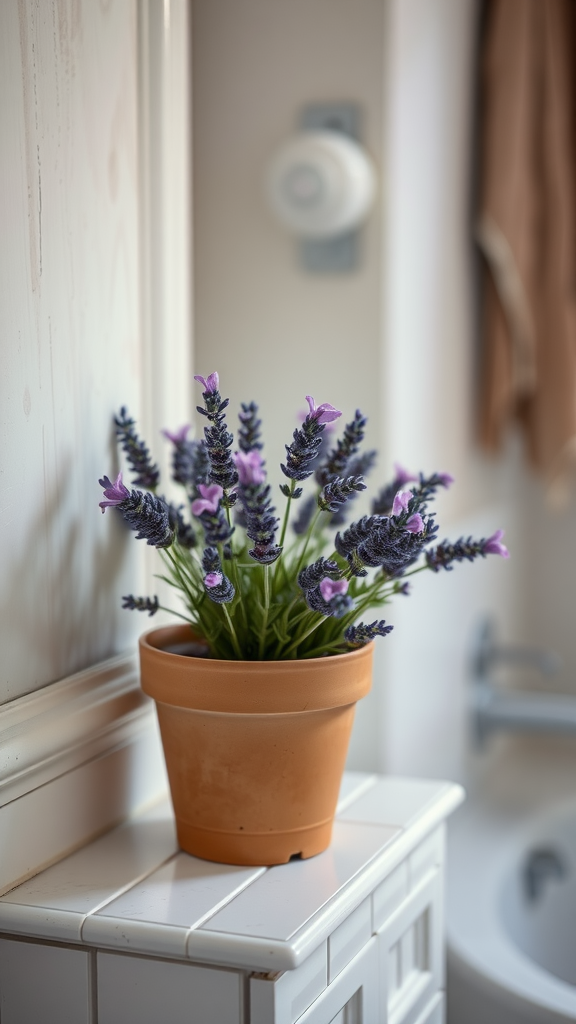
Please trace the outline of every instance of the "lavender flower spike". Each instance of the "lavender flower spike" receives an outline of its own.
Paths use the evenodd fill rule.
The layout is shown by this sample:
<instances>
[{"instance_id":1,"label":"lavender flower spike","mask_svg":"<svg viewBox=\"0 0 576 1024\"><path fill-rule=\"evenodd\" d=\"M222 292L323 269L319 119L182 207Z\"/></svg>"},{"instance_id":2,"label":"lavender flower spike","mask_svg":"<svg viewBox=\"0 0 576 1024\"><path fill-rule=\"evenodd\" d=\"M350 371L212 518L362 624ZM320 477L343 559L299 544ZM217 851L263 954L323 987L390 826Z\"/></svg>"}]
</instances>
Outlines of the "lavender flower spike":
<instances>
[{"instance_id":1,"label":"lavender flower spike","mask_svg":"<svg viewBox=\"0 0 576 1024\"><path fill-rule=\"evenodd\" d=\"M501 542L504 532L503 530L499 529L484 542L481 553L486 554L490 553L498 555L504 558L509 558L509 551Z\"/></svg>"},{"instance_id":2,"label":"lavender flower spike","mask_svg":"<svg viewBox=\"0 0 576 1024\"><path fill-rule=\"evenodd\" d=\"M122 608L132 610L143 612L148 612L150 618L159 610L159 600L156 594L153 598L147 597L135 597L131 594L123 596L122 601L123 601Z\"/></svg>"},{"instance_id":3,"label":"lavender flower spike","mask_svg":"<svg viewBox=\"0 0 576 1024\"><path fill-rule=\"evenodd\" d=\"M152 460L147 446L139 437L136 431L136 422L129 415L126 407L122 407L118 416L114 417L117 438L123 450L126 454L128 462L134 475L132 481L136 485L152 491L156 490L160 480L160 469Z\"/></svg>"},{"instance_id":4,"label":"lavender flower spike","mask_svg":"<svg viewBox=\"0 0 576 1024\"><path fill-rule=\"evenodd\" d=\"M465 560L473 561L479 556L484 557L488 554L495 554L505 558L510 557L507 548L500 542L504 531L498 530L488 539L473 540L472 537L462 538L453 543L445 541L426 553L426 562L429 568L436 572L442 568L448 571L452 570L454 561L461 562Z\"/></svg>"},{"instance_id":5,"label":"lavender flower spike","mask_svg":"<svg viewBox=\"0 0 576 1024\"><path fill-rule=\"evenodd\" d=\"M207 595L215 604L225 604L231 602L235 595L235 590L233 585L223 572L217 549L213 546L207 546L203 552L202 563L205 574L203 581Z\"/></svg>"},{"instance_id":6,"label":"lavender flower spike","mask_svg":"<svg viewBox=\"0 0 576 1024\"><path fill-rule=\"evenodd\" d=\"M377 636L384 636L392 631L393 626L386 624L385 620L375 621L369 624L362 623L350 626L344 631L344 636L348 643L352 648L363 647Z\"/></svg>"},{"instance_id":7,"label":"lavender flower spike","mask_svg":"<svg viewBox=\"0 0 576 1024\"><path fill-rule=\"evenodd\" d=\"M248 453L255 449L262 449L263 445L260 439L260 433L261 421L258 417L258 407L254 401L247 403L241 403L241 410L238 415L240 423L238 434L238 447L243 453Z\"/></svg>"},{"instance_id":8,"label":"lavender flower spike","mask_svg":"<svg viewBox=\"0 0 576 1024\"><path fill-rule=\"evenodd\" d=\"M213 372L206 378L200 375L195 375L194 379L203 385L206 393L216 393L219 389L219 376L217 372Z\"/></svg>"},{"instance_id":9,"label":"lavender flower spike","mask_svg":"<svg viewBox=\"0 0 576 1024\"><path fill-rule=\"evenodd\" d=\"M121 474L119 474L114 485L106 475L99 482L104 489L104 495L108 500L99 504L104 512L106 507L116 506L131 529L137 532L136 539L145 539L149 545L161 548L170 546L174 542L175 529L170 520L170 509L165 500L152 493L135 490L129 491L122 482Z\"/></svg>"},{"instance_id":10,"label":"lavender flower spike","mask_svg":"<svg viewBox=\"0 0 576 1024\"><path fill-rule=\"evenodd\" d=\"M130 496L130 492L127 487L123 484L121 471L118 475L114 484L110 480L106 475L99 480L99 485L104 488L104 495L107 500L100 502L99 506L104 514L106 508L116 506Z\"/></svg>"},{"instance_id":11,"label":"lavender flower spike","mask_svg":"<svg viewBox=\"0 0 576 1024\"><path fill-rule=\"evenodd\" d=\"M312 396L306 396L309 405L310 411L304 420L301 428L294 431L292 445L285 445L287 456L285 465L281 464L282 473L293 480L302 481L312 475L312 470L308 468L309 464L317 458L319 450L322 445L322 435L326 428L326 424L339 417L341 413L326 402L317 408ZM293 498L301 497L302 488L290 491L286 484L280 486L282 493Z\"/></svg>"},{"instance_id":12,"label":"lavender flower spike","mask_svg":"<svg viewBox=\"0 0 576 1024\"><path fill-rule=\"evenodd\" d=\"M332 422L343 414L329 403L323 403L317 407L312 396L305 396L309 406L309 416L321 424L326 424Z\"/></svg>"}]
</instances>

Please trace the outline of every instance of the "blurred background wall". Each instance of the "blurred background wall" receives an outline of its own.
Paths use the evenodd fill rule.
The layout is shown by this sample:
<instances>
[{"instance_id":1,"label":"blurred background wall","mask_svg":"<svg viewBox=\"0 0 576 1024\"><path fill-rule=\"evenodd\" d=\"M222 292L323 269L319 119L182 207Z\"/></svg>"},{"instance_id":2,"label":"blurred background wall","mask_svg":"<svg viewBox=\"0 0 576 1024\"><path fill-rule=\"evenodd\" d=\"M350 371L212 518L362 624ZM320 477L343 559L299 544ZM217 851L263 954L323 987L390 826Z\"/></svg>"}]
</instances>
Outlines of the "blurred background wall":
<instances>
[{"instance_id":1,"label":"blurred background wall","mask_svg":"<svg viewBox=\"0 0 576 1024\"><path fill-rule=\"evenodd\" d=\"M198 373L219 369L224 393L236 403L254 398L262 408L269 468L277 466L307 392L350 415L358 405L371 419L367 443L381 451L371 484L376 489L390 478L394 459L414 470L450 470L458 482L438 503L442 532L487 535L504 525L515 558L506 564L494 559L433 578L428 573L415 580L413 597L384 610L395 632L379 644L374 692L359 706L349 760L349 767L461 777L465 771L466 711L465 677L475 624L482 612L493 611L505 633L519 630L521 527L516 496L519 474L514 453L492 464L477 454L474 439L477 363L477 321L476 272L472 242L471 177L478 9L474 0L230 0L195 0L193 19L194 53L195 364ZM327 99L358 102L362 115L362 141L378 166L379 198L362 233L360 266L350 274L309 274L298 265L295 242L270 217L264 199L263 181L266 164L275 147L295 131L302 106Z\"/></svg>"}]
</instances>

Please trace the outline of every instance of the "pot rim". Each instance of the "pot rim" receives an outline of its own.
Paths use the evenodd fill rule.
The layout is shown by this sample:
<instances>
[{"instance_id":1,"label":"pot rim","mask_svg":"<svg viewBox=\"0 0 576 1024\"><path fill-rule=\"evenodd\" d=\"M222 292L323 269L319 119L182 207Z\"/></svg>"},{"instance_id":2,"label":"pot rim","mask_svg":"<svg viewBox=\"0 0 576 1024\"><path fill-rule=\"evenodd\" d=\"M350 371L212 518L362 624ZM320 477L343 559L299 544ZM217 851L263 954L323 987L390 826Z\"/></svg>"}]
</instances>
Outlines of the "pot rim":
<instances>
[{"instance_id":1,"label":"pot rim","mask_svg":"<svg viewBox=\"0 0 576 1024\"><path fill-rule=\"evenodd\" d=\"M164 650L162 645L181 642L187 638L202 639L190 626L185 624L157 627L146 632L139 639L142 690L159 702L188 709L243 714L282 714L327 709L354 703L370 691L374 642L353 651L321 658L262 661L228 660L186 656Z\"/></svg>"},{"instance_id":2,"label":"pot rim","mask_svg":"<svg viewBox=\"0 0 576 1024\"><path fill-rule=\"evenodd\" d=\"M309 665L332 663L340 662L344 660L350 661L354 656L358 656L367 648L373 649L375 641L371 641L362 647L339 654L313 658L282 659L278 660L219 659L208 657L194 656L197 661L208 663L214 666L230 666L234 665L255 667L268 666L293 666L305 663ZM148 647L161 652L165 657L183 659L189 662L191 656L165 650L161 643L152 643L152 637L156 634L163 634L170 644L169 634L174 637L174 642L181 642L181 634L186 630L190 632L192 641L205 642L205 638L190 625L182 624L166 624L168 625L151 628L139 636L139 646Z\"/></svg>"}]
</instances>

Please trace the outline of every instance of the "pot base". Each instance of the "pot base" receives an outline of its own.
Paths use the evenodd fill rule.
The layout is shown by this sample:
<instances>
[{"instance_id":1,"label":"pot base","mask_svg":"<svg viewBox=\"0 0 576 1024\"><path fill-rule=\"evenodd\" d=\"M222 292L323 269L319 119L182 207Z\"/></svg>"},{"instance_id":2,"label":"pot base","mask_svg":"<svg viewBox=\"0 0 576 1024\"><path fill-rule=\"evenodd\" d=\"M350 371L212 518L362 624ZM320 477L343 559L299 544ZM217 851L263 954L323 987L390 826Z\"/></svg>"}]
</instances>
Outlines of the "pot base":
<instances>
[{"instance_id":1,"label":"pot base","mask_svg":"<svg viewBox=\"0 0 576 1024\"><path fill-rule=\"evenodd\" d=\"M330 844L332 833L333 819L307 828L267 834L246 833L244 834L204 829L180 820L176 821L178 842L182 850L199 858L220 863L247 866L267 866L286 863L293 857L304 859L312 857L324 851Z\"/></svg>"}]
</instances>

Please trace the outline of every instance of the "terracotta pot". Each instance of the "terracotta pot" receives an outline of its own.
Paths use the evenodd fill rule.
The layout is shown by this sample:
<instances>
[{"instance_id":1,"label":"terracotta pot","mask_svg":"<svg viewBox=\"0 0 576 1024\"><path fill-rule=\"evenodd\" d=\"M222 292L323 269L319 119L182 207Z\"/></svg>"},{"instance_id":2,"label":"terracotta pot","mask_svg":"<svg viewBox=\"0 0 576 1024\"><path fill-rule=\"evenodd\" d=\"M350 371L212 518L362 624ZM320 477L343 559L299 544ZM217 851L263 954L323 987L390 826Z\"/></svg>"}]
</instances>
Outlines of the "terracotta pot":
<instances>
[{"instance_id":1,"label":"terracotta pot","mask_svg":"<svg viewBox=\"0 0 576 1024\"><path fill-rule=\"evenodd\" d=\"M154 629L140 638L141 681L144 692L155 698L177 825L178 839L182 849L204 859L241 865L268 865L286 862L293 856L312 857L330 844L334 816L357 700L367 694L371 686L372 644L344 655L298 661L228 661L186 656L165 650L195 639L187 625Z\"/></svg>"}]
</instances>

